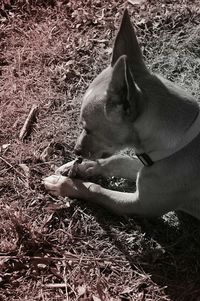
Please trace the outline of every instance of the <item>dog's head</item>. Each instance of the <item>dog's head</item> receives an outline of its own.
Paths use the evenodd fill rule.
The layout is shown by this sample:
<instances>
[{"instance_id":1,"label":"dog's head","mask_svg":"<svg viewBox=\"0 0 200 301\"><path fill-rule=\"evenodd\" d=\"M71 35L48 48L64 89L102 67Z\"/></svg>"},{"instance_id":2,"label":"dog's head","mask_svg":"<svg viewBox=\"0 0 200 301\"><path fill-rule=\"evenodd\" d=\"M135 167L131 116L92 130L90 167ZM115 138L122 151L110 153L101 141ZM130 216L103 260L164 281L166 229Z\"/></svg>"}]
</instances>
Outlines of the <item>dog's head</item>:
<instances>
[{"instance_id":1,"label":"dog's head","mask_svg":"<svg viewBox=\"0 0 200 301\"><path fill-rule=\"evenodd\" d=\"M88 158L94 159L109 156L116 152L129 146L137 145L139 143L137 135L134 131L133 126L134 122L141 112L143 104L140 90L136 83L135 78L141 77L148 72L144 63L139 45L127 11L125 10L119 31L116 38L113 50L111 65L96 77L89 87L83 99L81 110L81 122L83 129L77 140L75 148L76 154Z\"/></svg>"}]
</instances>

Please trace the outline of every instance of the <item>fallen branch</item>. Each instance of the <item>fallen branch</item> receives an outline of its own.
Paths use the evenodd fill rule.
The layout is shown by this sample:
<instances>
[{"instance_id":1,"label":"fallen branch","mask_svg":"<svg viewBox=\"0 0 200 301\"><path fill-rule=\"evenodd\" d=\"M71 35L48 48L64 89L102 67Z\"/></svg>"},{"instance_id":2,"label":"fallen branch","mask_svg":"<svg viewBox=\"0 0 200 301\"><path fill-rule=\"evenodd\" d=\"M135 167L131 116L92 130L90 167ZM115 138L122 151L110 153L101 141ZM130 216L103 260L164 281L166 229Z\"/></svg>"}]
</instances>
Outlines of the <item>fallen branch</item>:
<instances>
[{"instance_id":1,"label":"fallen branch","mask_svg":"<svg viewBox=\"0 0 200 301\"><path fill-rule=\"evenodd\" d=\"M29 134L31 126L35 119L36 114L38 107L37 105L33 105L29 113L29 115L28 115L22 128L19 135L19 139L22 140Z\"/></svg>"}]
</instances>

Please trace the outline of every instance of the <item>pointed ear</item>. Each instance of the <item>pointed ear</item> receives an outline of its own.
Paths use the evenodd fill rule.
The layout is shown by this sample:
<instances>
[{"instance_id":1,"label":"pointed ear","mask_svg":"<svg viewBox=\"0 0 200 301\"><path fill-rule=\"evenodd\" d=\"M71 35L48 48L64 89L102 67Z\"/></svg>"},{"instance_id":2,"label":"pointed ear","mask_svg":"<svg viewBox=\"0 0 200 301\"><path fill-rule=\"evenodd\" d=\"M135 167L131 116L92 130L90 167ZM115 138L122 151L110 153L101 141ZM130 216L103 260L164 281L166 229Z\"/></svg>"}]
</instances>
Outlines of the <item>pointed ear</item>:
<instances>
[{"instance_id":1,"label":"pointed ear","mask_svg":"<svg viewBox=\"0 0 200 301\"><path fill-rule=\"evenodd\" d=\"M140 96L140 92L141 92L135 83L132 75L130 70L128 66L127 57L123 55L117 61L113 67L111 79L108 88L107 93L107 97L105 107L105 113L108 119L112 119L113 121L118 122L122 121L125 118L134 121L138 114L138 104Z\"/></svg>"},{"instance_id":2,"label":"pointed ear","mask_svg":"<svg viewBox=\"0 0 200 301\"><path fill-rule=\"evenodd\" d=\"M137 38L128 13L127 9L125 9L121 23L118 33L115 40L112 57L111 64L112 67L116 63L120 56L125 55L127 56L129 62L131 67L135 72L147 70L147 69L143 60L142 53L138 43Z\"/></svg>"}]
</instances>

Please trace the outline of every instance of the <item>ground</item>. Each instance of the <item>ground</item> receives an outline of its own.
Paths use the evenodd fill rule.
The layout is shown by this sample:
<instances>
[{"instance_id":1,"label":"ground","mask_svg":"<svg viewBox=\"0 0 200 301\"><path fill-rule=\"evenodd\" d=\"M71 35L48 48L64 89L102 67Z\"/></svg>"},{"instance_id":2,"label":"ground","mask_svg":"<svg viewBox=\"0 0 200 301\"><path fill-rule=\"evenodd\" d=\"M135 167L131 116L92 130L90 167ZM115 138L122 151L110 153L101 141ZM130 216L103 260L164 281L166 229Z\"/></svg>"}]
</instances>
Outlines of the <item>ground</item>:
<instances>
[{"instance_id":1,"label":"ground","mask_svg":"<svg viewBox=\"0 0 200 301\"><path fill-rule=\"evenodd\" d=\"M130 218L113 216L103 209L81 201L54 198L47 194L42 185L42 178L54 173L55 167L74 158L73 147L79 131L78 119L82 94L90 82L110 61L113 41L126 1L120 0L107 1L103 0L52 1L32 0L1 0L0 5L0 182L0 301L75 300L101 301L105 300L170 301L200 301L200 223L187 215L171 213L159 219ZM151 70L161 74L183 87L200 100L200 10L198 1L176 0L133 0L128 2L128 8L136 29L146 62ZM95 179L111 189L134 190L134 183L128 183L123 180L111 178L107 180ZM32 125L20 140L20 132L32 106L37 104L37 111Z\"/></svg>"}]
</instances>

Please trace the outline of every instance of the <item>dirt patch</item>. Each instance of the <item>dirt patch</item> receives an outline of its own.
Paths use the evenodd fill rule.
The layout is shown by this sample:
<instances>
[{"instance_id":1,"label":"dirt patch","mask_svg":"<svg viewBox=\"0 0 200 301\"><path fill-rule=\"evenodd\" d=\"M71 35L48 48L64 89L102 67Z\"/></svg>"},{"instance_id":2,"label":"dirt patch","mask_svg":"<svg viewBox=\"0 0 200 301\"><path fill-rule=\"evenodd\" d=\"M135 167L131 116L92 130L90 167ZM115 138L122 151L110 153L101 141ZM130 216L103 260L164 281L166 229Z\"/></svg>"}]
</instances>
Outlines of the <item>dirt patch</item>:
<instances>
[{"instance_id":1,"label":"dirt patch","mask_svg":"<svg viewBox=\"0 0 200 301\"><path fill-rule=\"evenodd\" d=\"M99 208L80 202L53 198L46 194L41 184L42 178L53 173L56 167L74 158L73 147L79 131L78 119L80 107L81 96L92 79L109 63L113 41L125 3L124 1L41 1L4 1L0 10L0 186L0 204L1 208L0 223L0 300L155 300L166 300L197 301L200 295L199 232L199 223L191 218L171 213L160 219L151 220L134 218L118 218ZM129 4L130 15L135 24L140 42L148 65L151 69L176 82L194 94L200 100L200 55L199 33L200 13L198 1L170 1L143 1L139 4ZM33 104L39 107L29 135L23 140L19 140L19 133ZM101 180L103 185L116 189L127 190L134 189L134 184L115 179Z\"/></svg>"}]
</instances>

